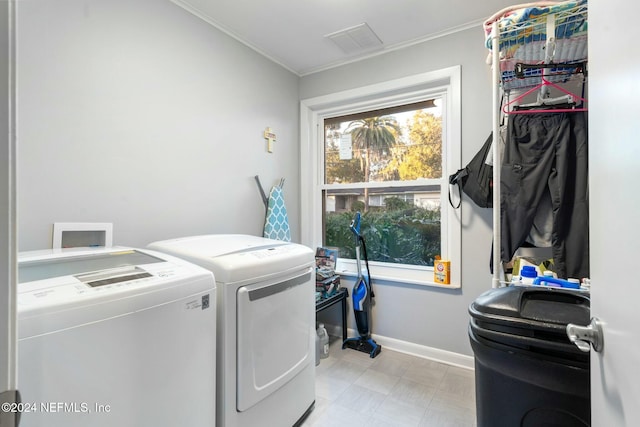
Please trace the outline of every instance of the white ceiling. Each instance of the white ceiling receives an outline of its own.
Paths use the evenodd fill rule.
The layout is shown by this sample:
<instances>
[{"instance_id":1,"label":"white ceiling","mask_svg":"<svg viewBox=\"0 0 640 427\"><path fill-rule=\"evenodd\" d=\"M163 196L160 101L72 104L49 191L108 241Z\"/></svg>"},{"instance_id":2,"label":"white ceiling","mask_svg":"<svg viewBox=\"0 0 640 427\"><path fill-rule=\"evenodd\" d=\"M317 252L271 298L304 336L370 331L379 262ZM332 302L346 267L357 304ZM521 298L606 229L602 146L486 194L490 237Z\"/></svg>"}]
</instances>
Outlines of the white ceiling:
<instances>
[{"instance_id":1,"label":"white ceiling","mask_svg":"<svg viewBox=\"0 0 640 427\"><path fill-rule=\"evenodd\" d=\"M477 27L478 33L478 43L482 43L482 21L504 7L520 3L516 0L314 0L171 0L179 5L274 61L301 76L391 50L396 49L458 30ZM356 26L365 22L382 42L382 46L347 55L325 35Z\"/></svg>"}]
</instances>

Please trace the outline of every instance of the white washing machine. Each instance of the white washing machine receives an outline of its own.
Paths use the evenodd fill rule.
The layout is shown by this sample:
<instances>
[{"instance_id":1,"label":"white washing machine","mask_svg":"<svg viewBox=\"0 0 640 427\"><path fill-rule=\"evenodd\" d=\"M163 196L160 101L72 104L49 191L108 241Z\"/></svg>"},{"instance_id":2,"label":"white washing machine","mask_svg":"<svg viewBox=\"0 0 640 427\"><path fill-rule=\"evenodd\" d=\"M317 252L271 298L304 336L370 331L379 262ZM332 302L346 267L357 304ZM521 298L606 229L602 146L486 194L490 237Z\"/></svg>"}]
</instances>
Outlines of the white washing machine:
<instances>
[{"instance_id":1,"label":"white washing machine","mask_svg":"<svg viewBox=\"0 0 640 427\"><path fill-rule=\"evenodd\" d=\"M18 388L21 394L23 410L20 427L164 427L187 426L212 427L215 423L216 294L214 277L210 271L169 255L128 248L80 248L19 253L18 261Z\"/></svg>"},{"instance_id":2,"label":"white washing machine","mask_svg":"<svg viewBox=\"0 0 640 427\"><path fill-rule=\"evenodd\" d=\"M211 270L216 278L218 302L218 352L217 427L289 427L298 424L313 407L315 399L315 312L314 293L315 289L314 252L305 246L247 235L208 235L182 238L152 243L149 248L177 256Z\"/></svg>"}]
</instances>

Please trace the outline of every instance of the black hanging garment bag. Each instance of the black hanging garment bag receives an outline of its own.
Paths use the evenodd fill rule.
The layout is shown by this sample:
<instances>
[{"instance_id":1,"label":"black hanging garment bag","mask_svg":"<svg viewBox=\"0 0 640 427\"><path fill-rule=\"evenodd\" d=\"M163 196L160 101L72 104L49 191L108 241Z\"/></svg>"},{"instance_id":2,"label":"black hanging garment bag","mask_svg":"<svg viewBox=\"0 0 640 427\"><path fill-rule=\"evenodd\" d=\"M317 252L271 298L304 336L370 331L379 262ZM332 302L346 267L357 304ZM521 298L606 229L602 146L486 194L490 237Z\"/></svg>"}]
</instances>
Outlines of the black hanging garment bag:
<instances>
[{"instance_id":1,"label":"black hanging garment bag","mask_svg":"<svg viewBox=\"0 0 640 427\"><path fill-rule=\"evenodd\" d=\"M449 200L452 207L459 208L461 203L461 192L464 192L477 206L485 208L491 208L493 200L493 167L485 162L490 153L492 145L492 134L490 134L481 149L473 158L466 167L449 176L449 184L458 187L459 198L458 205L454 207L451 197L451 192L449 192Z\"/></svg>"}]
</instances>

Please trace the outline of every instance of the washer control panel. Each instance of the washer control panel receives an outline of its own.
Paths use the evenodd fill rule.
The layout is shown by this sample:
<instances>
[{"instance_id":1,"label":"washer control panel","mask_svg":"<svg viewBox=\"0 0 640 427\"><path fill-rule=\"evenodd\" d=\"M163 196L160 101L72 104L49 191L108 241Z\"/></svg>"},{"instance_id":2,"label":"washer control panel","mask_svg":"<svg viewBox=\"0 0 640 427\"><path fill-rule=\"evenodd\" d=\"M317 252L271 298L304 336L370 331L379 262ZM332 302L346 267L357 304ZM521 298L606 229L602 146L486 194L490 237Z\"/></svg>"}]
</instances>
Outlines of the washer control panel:
<instances>
[{"instance_id":1,"label":"washer control panel","mask_svg":"<svg viewBox=\"0 0 640 427\"><path fill-rule=\"evenodd\" d=\"M108 292L112 293L144 287L160 281L168 281L190 273L188 266L183 263L170 261L135 249L97 250L87 252L83 251L63 253L59 255L50 253L45 254L41 251L31 253L26 252L19 255L18 270L18 305L48 304L60 300L70 300L89 297Z\"/></svg>"}]
</instances>

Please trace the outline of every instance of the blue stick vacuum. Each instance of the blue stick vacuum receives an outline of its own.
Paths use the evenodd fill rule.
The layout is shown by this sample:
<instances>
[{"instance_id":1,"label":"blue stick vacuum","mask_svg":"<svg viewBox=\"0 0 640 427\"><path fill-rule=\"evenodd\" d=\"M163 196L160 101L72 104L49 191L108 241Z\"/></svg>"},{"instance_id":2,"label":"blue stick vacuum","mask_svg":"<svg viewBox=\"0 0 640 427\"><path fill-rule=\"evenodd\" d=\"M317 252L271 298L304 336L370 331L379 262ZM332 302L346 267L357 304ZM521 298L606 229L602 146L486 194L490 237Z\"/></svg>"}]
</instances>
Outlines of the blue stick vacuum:
<instances>
[{"instance_id":1,"label":"blue stick vacuum","mask_svg":"<svg viewBox=\"0 0 640 427\"><path fill-rule=\"evenodd\" d=\"M358 276L352 290L352 301L357 329L360 336L356 338L348 338L343 343L342 348L349 348L370 354L371 359L375 357L381 352L381 347L371 338L370 325L372 299L374 296L372 289L365 241L363 237L360 233L360 222L361 216L358 211L350 226L350 230L355 234L355 245L357 269ZM367 270L367 277L365 278L362 270L360 257L361 253L361 246Z\"/></svg>"}]
</instances>

